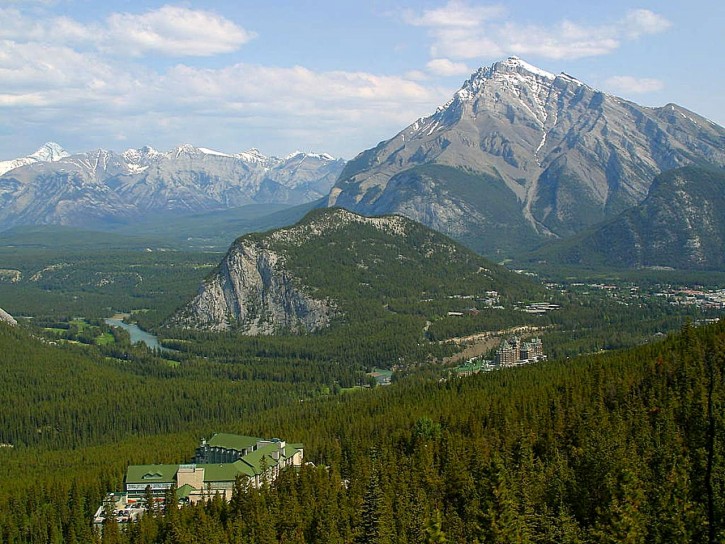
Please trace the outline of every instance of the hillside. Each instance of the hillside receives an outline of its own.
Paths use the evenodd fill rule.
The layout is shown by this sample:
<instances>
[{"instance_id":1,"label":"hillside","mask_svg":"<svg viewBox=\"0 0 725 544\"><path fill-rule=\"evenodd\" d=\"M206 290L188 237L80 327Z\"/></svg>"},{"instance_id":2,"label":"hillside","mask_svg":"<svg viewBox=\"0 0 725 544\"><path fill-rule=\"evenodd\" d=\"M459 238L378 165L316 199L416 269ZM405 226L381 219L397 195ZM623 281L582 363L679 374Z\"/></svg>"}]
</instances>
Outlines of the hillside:
<instances>
[{"instance_id":1,"label":"hillside","mask_svg":"<svg viewBox=\"0 0 725 544\"><path fill-rule=\"evenodd\" d=\"M551 244L534 253L530 260L545 260L550 264L629 268L662 267L690 270L724 270L725 258L722 249L725 245L725 170L712 168L692 166L666 172L655 179L647 197L642 203L628 210L611 220L569 240Z\"/></svg>"},{"instance_id":2,"label":"hillside","mask_svg":"<svg viewBox=\"0 0 725 544\"><path fill-rule=\"evenodd\" d=\"M417 120L396 135L349 161L328 197L328 204L371 215L399 213L448 234L490 257L508 256L552 238L566 238L642 202L656 174L697 162L725 165L725 129L675 104L651 109L600 91L565 73L551 74L513 56L474 73L445 105L429 116Z\"/></svg>"},{"instance_id":3,"label":"hillside","mask_svg":"<svg viewBox=\"0 0 725 544\"><path fill-rule=\"evenodd\" d=\"M723 325L694 329L688 326L665 341L631 350L447 380L406 379L389 387L299 401L300 388L240 382L238 373L244 367L203 361L164 372L154 364L89 359L76 350L40 345L39 340L0 324L2 385L13 401L3 414L0 478L0 534L9 542L91 542L90 515L107 489L118 489L128 463L183 462L200 434L210 429L251 434L276 433L305 443L305 457L318 465L283 473L276 482L259 490L238 487L230 504L217 499L148 516L125 532L107 523L104 537L123 543L187 542L193 539L218 542L402 542L449 541L574 543L631 542L717 542L725 529L724 424L721 406L724 399ZM39 444L75 444L75 448L42 448L20 444L23 436ZM59 365L85 378L69 381L54 378ZM104 426L88 427L100 417ZM117 401L126 407L119 415ZM98 434L83 434L94 427Z\"/></svg>"},{"instance_id":4,"label":"hillside","mask_svg":"<svg viewBox=\"0 0 725 544\"><path fill-rule=\"evenodd\" d=\"M462 310L485 298L487 291L497 291L504 300L512 300L543 291L540 287L529 281L489 262L448 238L402 216L365 217L340 209L323 209L311 212L296 225L263 234L252 234L241 237L232 246L214 274L206 279L195 299L170 320L170 325L211 330L233 330L249 334L269 334L285 332L311 332L337 325L367 323L374 333L376 320L404 316L423 321L443 316L450 309Z\"/></svg>"}]
</instances>

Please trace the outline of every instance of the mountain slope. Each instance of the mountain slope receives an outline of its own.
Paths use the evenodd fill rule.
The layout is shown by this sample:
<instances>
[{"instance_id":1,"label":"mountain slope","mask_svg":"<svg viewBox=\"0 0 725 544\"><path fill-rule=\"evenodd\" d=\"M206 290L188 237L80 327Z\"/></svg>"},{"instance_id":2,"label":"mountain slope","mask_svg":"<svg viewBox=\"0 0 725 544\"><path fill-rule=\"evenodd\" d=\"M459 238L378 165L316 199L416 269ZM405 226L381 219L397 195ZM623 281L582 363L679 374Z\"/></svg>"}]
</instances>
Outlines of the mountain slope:
<instances>
[{"instance_id":1,"label":"mountain slope","mask_svg":"<svg viewBox=\"0 0 725 544\"><path fill-rule=\"evenodd\" d=\"M531 245L534 239L569 236L644 200L653 179L659 172L701 161L725 166L725 129L672 103L662 108L647 108L596 90L566 74L553 75L513 57L477 71L447 104L428 117L420 119L391 139L357 156L347 164L328 199L328 205L341 206L363 214L401 213L462 240L489 255ZM433 164L461 171L471 178L464 191L448 185L453 172L442 169L421 177L419 167ZM495 221L482 201L508 201L505 220ZM501 197L502 186L508 195Z\"/></svg>"},{"instance_id":2,"label":"mountain slope","mask_svg":"<svg viewBox=\"0 0 725 544\"><path fill-rule=\"evenodd\" d=\"M282 159L262 156L257 150L230 155L203 148L185 145L164 153L147 147L118 154L103 149L71 156L55 156L56 160L36 160L22 164L0 176L0 229L23 224L57 224L81 226L127 223L153 214L168 213L173 214L227 209L257 203L271 203L293 205L313 201L326 195L345 163L324 154L307 154L298 152Z\"/></svg>"},{"instance_id":3,"label":"mountain slope","mask_svg":"<svg viewBox=\"0 0 725 544\"><path fill-rule=\"evenodd\" d=\"M416 316L422 330L426 315L431 318L445 312L451 304L461 305L460 298L484 297L486 291L497 290L505 297L517 298L528 292L541 292L539 287L525 279L489 262L440 234L401 216L364 217L342 209L323 209L311 212L296 225L263 234L252 234L241 237L232 246L216 271L205 281L196 297L169 321L170 326L218 330L234 329L247 334L272 334L278 332L307 332L323 329L335 323L367 323L374 330L373 322L398 315Z\"/></svg>"},{"instance_id":4,"label":"mountain slope","mask_svg":"<svg viewBox=\"0 0 725 544\"><path fill-rule=\"evenodd\" d=\"M725 170L692 166L666 172L655 179L647 197L643 202L609 221L570 240L558 242L535 253L535 260L544 259L551 263L632 267L645 267L656 266L683 269L724 269L725 262Z\"/></svg>"}]
</instances>

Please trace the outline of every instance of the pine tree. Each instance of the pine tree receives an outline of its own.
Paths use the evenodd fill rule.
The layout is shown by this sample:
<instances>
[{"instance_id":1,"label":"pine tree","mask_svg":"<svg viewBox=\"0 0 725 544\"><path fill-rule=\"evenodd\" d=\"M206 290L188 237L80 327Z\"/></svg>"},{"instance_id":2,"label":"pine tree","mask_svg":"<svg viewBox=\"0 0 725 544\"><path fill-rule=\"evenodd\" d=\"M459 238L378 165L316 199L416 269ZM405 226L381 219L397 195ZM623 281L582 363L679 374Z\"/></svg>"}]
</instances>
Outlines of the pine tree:
<instances>
[{"instance_id":1,"label":"pine tree","mask_svg":"<svg viewBox=\"0 0 725 544\"><path fill-rule=\"evenodd\" d=\"M444 544L448 542L442 528L441 514L439 510L436 510L434 516L427 522L424 532L425 538L424 542L427 544Z\"/></svg>"}]
</instances>

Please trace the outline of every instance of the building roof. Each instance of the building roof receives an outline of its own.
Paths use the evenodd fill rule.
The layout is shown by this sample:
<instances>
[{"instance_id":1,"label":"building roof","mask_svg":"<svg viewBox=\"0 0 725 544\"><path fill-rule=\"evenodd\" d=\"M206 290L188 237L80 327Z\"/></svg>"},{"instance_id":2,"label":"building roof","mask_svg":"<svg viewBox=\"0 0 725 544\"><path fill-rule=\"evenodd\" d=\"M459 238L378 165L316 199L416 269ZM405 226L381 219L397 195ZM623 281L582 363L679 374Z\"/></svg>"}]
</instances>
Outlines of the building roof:
<instances>
[{"instance_id":1,"label":"building roof","mask_svg":"<svg viewBox=\"0 0 725 544\"><path fill-rule=\"evenodd\" d=\"M284 450L284 454L287 458L291 457L296 453L301 450L303 450L303 444L301 443L288 444L290 443L286 444Z\"/></svg>"},{"instance_id":2,"label":"building roof","mask_svg":"<svg viewBox=\"0 0 725 544\"><path fill-rule=\"evenodd\" d=\"M262 474L262 459L265 459L266 468L270 468L277 465L278 461L272 458L271 455L274 451L280 451L278 443L269 443L261 446L256 450L248 454L239 460L239 462L244 462L253 470L255 474Z\"/></svg>"},{"instance_id":3,"label":"building roof","mask_svg":"<svg viewBox=\"0 0 725 544\"><path fill-rule=\"evenodd\" d=\"M171 465L153 464L155 465L130 465L127 470L126 483L144 484L161 483L173 483L179 464Z\"/></svg>"},{"instance_id":4,"label":"building roof","mask_svg":"<svg viewBox=\"0 0 725 544\"><path fill-rule=\"evenodd\" d=\"M223 433L215 433L207 442L208 445L212 447L219 447L239 451L253 448L260 439L255 437L231 434Z\"/></svg>"},{"instance_id":5,"label":"building roof","mask_svg":"<svg viewBox=\"0 0 725 544\"><path fill-rule=\"evenodd\" d=\"M190 494L197 490L189 484L186 484L176 489L176 499L183 499L188 498Z\"/></svg>"},{"instance_id":6,"label":"building roof","mask_svg":"<svg viewBox=\"0 0 725 544\"><path fill-rule=\"evenodd\" d=\"M244 475L252 477L256 474L250 467L241 460L231 463L196 465L200 468L204 468L204 482L215 482L234 481L238 475Z\"/></svg>"}]
</instances>

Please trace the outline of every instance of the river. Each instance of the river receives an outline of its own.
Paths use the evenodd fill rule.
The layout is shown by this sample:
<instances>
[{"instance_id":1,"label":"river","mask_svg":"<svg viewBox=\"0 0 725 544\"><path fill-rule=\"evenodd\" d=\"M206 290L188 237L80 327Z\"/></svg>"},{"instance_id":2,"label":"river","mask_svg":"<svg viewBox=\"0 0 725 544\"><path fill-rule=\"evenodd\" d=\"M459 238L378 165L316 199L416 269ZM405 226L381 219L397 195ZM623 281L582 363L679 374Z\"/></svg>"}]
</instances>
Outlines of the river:
<instances>
[{"instance_id":1,"label":"river","mask_svg":"<svg viewBox=\"0 0 725 544\"><path fill-rule=\"evenodd\" d=\"M150 349L159 349L163 351L171 351L162 346L155 335L153 335L141 329L135 324L129 324L124 322L123 319L129 316L129 314L117 314L112 317L104 319L105 323L113 327L120 327L128 331L130 335L131 343L134 344L141 342L145 343Z\"/></svg>"}]
</instances>

